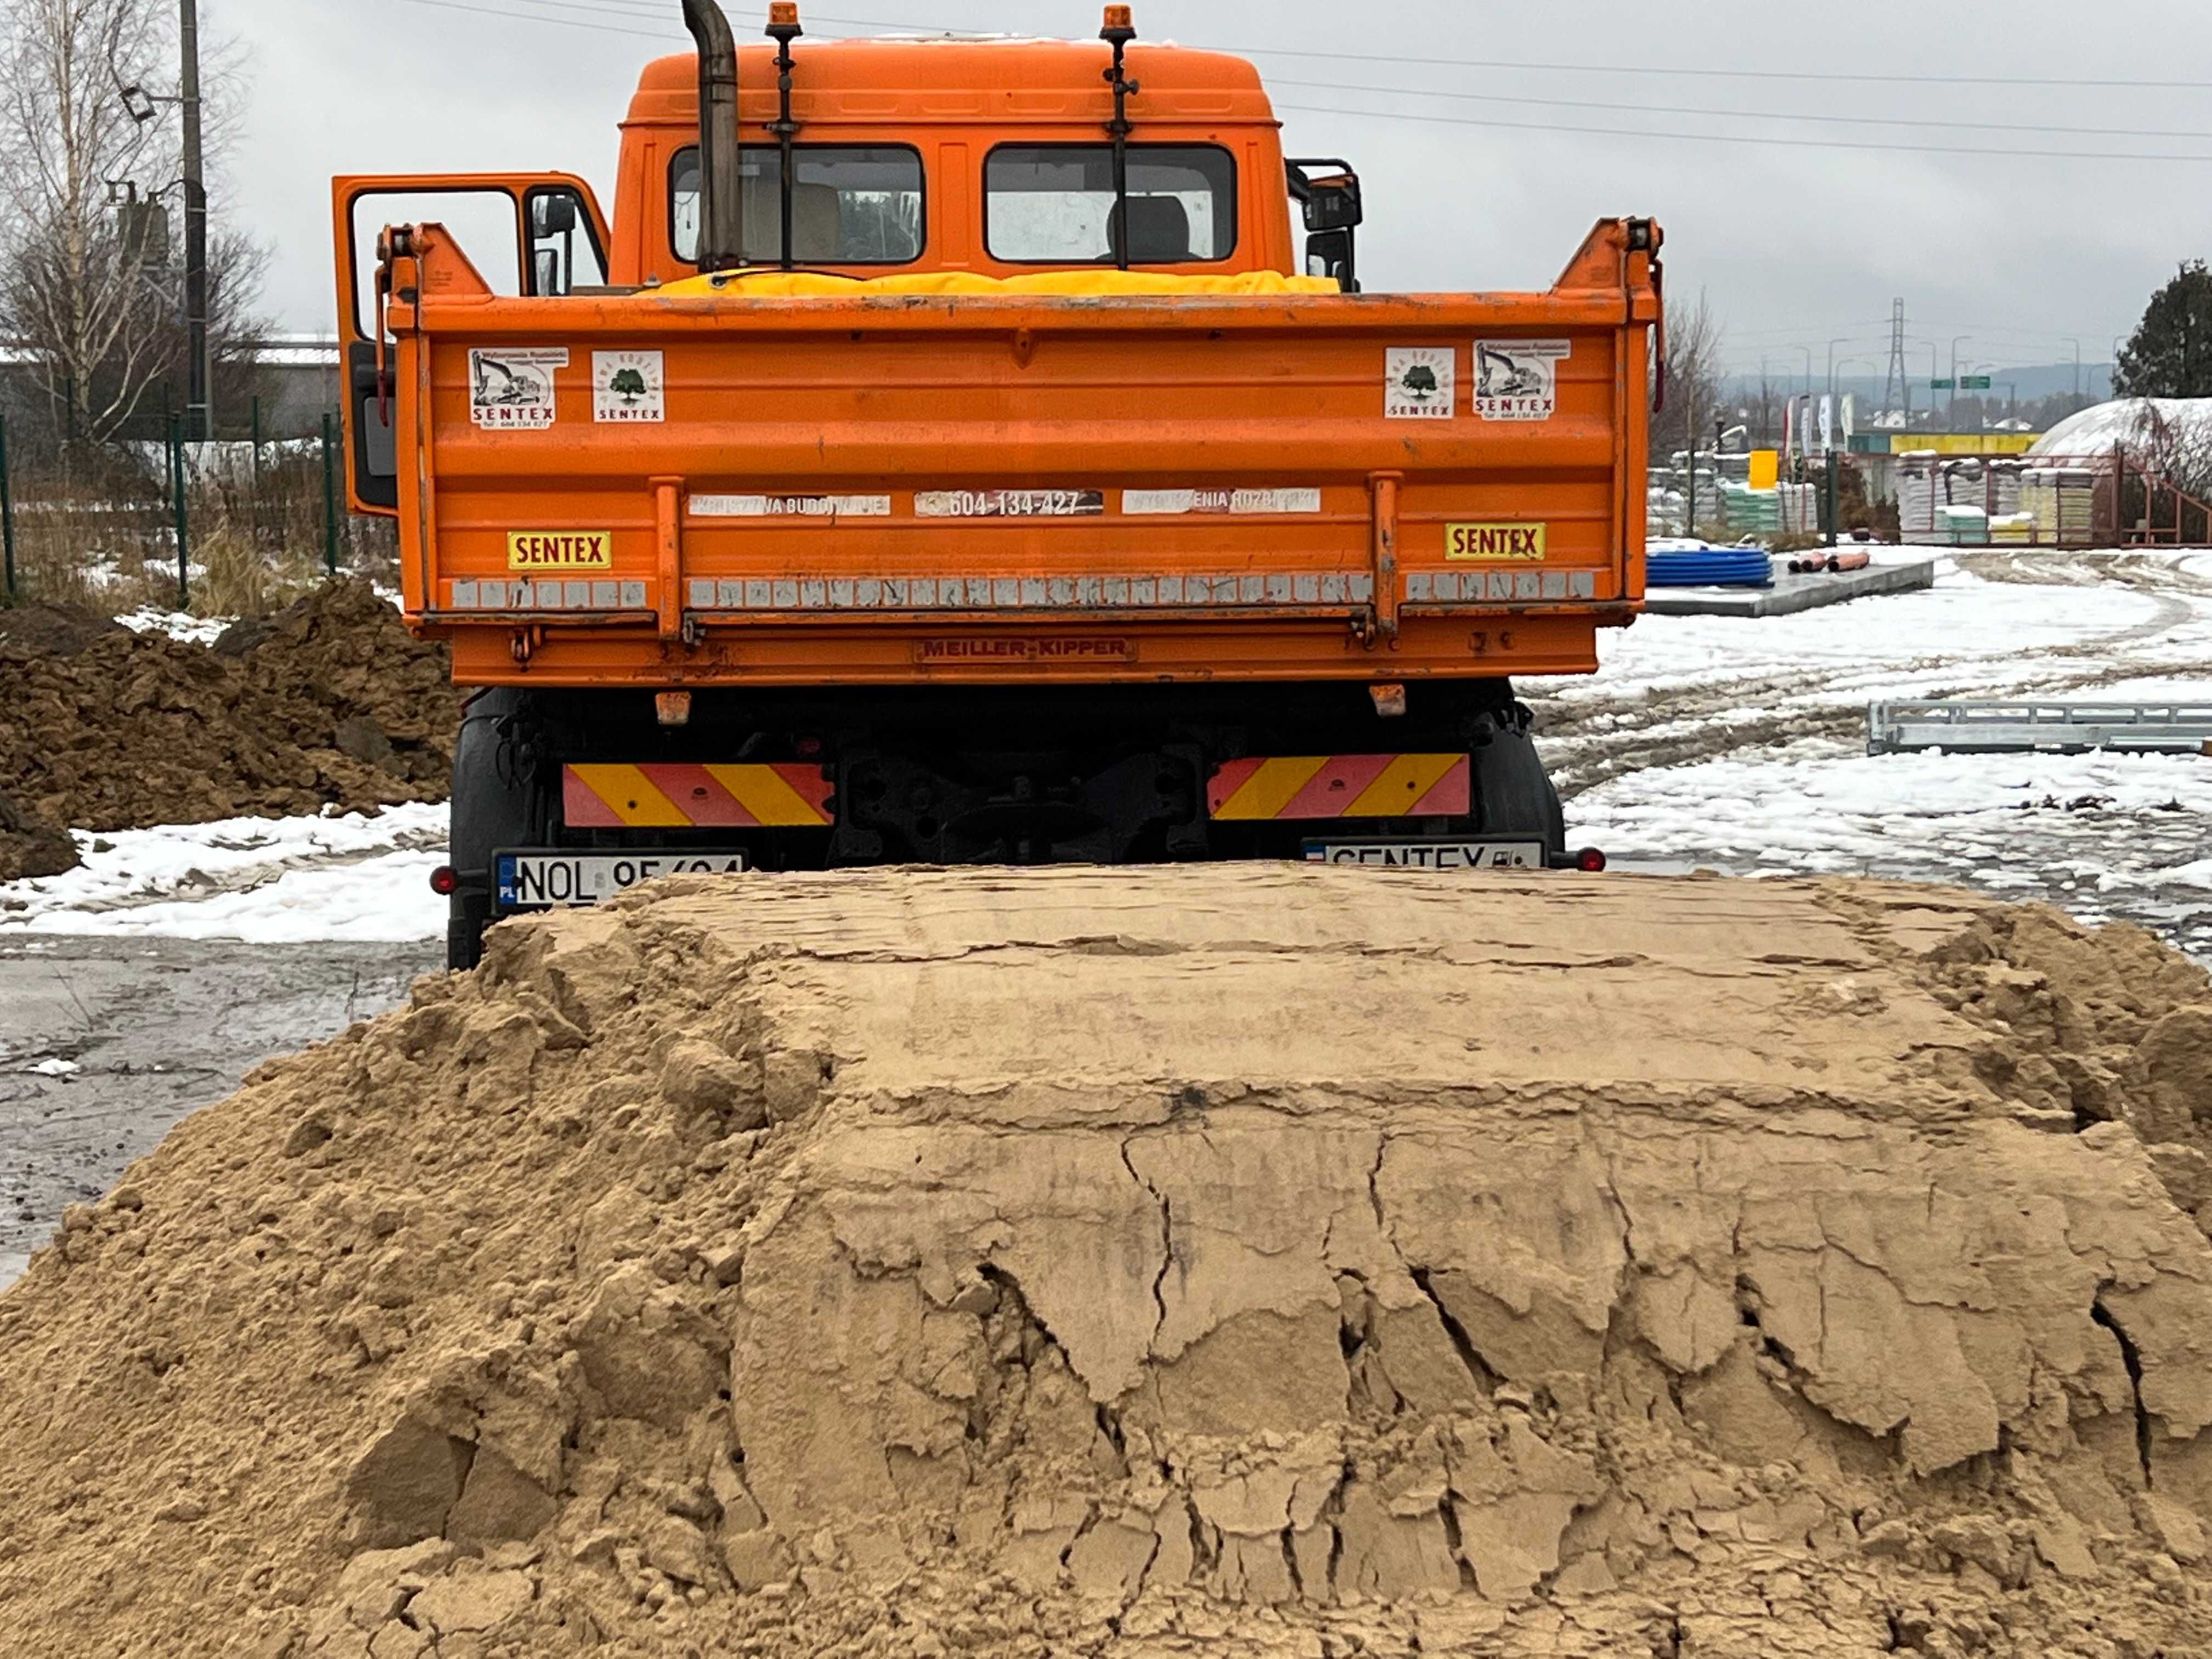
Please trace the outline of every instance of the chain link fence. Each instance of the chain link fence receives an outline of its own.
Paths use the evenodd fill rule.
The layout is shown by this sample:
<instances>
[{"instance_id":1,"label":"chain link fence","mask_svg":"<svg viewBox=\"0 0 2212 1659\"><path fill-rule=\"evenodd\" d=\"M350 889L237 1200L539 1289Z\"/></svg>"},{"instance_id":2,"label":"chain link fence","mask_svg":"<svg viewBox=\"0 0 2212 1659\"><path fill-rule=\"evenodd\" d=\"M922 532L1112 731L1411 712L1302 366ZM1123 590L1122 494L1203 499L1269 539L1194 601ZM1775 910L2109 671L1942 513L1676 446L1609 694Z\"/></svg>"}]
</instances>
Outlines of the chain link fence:
<instances>
[{"instance_id":1,"label":"chain link fence","mask_svg":"<svg viewBox=\"0 0 2212 1659\"><path fill-rule=\"evenodd\" d=\"M350 515L345 507L342 432L337 410L325 412L312 434L277 436L263 432L258 401L207 441L186 441L181 412L163 410L135 419L118 434L94 441L34 411L0 410L0 540L4 540L4 604L43 600L82 605L112 615L146 609L210 616L253 615L279 608L334 574L346 573L396 585L396 538L391 520Z\"/></svg>"}]
</instances>

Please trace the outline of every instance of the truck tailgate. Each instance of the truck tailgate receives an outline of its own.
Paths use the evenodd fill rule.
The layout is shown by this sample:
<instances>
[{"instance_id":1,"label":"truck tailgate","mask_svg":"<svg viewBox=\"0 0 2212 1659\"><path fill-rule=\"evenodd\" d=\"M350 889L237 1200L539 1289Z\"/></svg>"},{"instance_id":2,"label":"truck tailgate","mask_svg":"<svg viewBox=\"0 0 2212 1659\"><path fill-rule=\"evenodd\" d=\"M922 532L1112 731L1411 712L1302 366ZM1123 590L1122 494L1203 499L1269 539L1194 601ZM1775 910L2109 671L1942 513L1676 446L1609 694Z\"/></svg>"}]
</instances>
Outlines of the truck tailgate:
<instances>
[{"instance_id":1,"label":"truck tailgate","mask_svg":"<svg viewBox=\"0 0 2212 1659\"><path fill-rule=\"evenodd\" d=\"M1656 303L1628 222L1608 222L1550 293L1527 295L1046 297L860 294L828 299L633 296L507 301L426 280L420 304L398 307L401 514L420 530L403 586L410 615L454 640L458 677L477 684L550 675L570 683L862 684L916 679L1401 677L1573 671L1595 666L1595 628L1626 619L1641 593L1646 335ZM426 274L441 254L434 226L419 235Z\"/></svg>"}]
</instances>

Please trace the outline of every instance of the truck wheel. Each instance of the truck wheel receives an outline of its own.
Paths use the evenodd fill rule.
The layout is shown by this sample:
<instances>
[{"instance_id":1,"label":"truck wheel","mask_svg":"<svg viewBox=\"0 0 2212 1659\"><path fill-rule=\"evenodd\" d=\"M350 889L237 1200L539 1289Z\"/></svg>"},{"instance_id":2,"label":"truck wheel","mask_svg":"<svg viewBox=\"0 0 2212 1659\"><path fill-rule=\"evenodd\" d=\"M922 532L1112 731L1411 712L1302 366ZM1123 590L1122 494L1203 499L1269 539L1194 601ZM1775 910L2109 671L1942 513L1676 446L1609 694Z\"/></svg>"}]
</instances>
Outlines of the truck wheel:
<instances>
[{"instance_id":1,"label":"truck wheel","mask_svg":"<svg viewBox=\"0 0 2212 1659\"><path fill-rule=\"evenodd\" d=\"M447 963L452 971L472 969L482 958L483 933L491 923L492 854L497 850L532 840L531 789L507 737L510 723L524 704L521 692L495 689L474 698L466 708L455 749L450 804L449 861L460 880L449 902Z\"/></svg>"},{"instance_id":2,"label":"truck wheel","mask_svg":"<svg viewBox=\"0 0 2212 1659\"><path fill-rule=\"evenodd\" d=\"M1540 837L1551 854L1563 854L1565 843L1563 808L1557 790L1549 778L1527 726L1518 720L1492 732L1489 740L1472 750L1486 836Z\"/></svg>"}]
</instances>

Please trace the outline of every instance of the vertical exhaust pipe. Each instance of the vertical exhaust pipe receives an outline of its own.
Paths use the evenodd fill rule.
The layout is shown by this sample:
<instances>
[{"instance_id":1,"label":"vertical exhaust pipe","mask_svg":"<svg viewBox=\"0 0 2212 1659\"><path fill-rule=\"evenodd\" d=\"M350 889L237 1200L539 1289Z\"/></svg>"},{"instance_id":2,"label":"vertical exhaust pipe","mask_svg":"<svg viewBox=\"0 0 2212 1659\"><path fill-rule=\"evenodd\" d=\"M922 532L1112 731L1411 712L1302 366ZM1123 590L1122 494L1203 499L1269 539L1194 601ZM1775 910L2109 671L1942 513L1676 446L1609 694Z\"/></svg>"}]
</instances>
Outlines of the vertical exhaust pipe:
<instances>
[{"instance_id":1,"label":"vertical exhaust pipe","mask_svg":"<svg viewBox=\"0 0 2212 1659\"><path fill-rule=\"evenodd\" d=\"M702 274L731 269L742 264L741 166L736 41L718 0L682 0L685 22L696 44L699 66L700 224L696 264Z\"/></svg>"}]
</instances>

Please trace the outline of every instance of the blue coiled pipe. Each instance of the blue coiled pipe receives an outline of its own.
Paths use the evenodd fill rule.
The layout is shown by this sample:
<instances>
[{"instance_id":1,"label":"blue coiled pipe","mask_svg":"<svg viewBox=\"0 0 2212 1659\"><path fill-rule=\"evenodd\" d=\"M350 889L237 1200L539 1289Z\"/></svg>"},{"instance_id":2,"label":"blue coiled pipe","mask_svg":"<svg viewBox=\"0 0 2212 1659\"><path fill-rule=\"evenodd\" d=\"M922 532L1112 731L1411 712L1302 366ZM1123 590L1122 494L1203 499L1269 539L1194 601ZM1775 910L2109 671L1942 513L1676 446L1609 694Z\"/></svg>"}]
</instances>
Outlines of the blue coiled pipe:
<instances>
[{"instance_id":1,"label":"blue coiled pipe","mask_svg":"<svg viewBox=\"0 0 2212 1659\"><path fill-rule=\"evenodd\" d=\"M1771 557L1759 549L1709 549L1701 550L1651 551L1647 556L1647 585L1655 586L1773 586Z\"/></svg>"}]
</instances>

